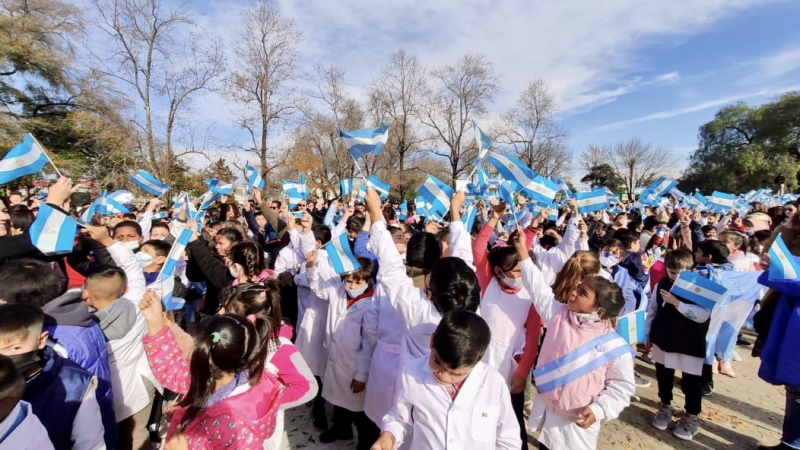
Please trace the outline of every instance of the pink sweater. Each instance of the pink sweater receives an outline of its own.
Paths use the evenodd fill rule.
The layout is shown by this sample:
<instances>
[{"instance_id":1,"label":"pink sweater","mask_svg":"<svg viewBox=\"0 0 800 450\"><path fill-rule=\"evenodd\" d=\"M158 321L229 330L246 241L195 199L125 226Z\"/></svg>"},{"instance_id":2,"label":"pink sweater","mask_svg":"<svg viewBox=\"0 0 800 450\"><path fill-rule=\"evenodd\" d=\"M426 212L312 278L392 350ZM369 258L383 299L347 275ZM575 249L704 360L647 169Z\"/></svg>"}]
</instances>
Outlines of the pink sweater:
<instances>
[{"instance_id":1,"label":"pink sweater","mask_svg":"<svg viewBox=\"0 0 800 450\"><path fill-rule=\"evenodd\" d=\"M182 431L187 440L190 449L261 449L263 441L273 434L282 388L274 376L264 371L261 381L244 392L233 395L218 403L197 413L193 418L189 418ZM188 391L190 380L189 361L182 353L170 328L165 327L155 335L143 337L144 348L156 379L165 387L175 392L184 394ZM169 439L187 419L187 407L179 407L175 412L170 422L166 438Z\"/></svg>"},{"instance_id":2,"label":"pink sweater","mask_svg":"<svg viewBox=\"0 0 800 450\"><path fill-rule=\"evenodd\" d=\"M559 309L550 322L546 336L539 356L538 367L541 367L565 355L597 337L615 331L609 321L589 322L582 324L564 307ZM547 392L539 394L547 406L553 411L570 413L577 409L581 409L592 402L593 397L598 395L605 388L605 380L608 366L613 363L609 363L563 386Z\"/></svg>"}]
</instances>

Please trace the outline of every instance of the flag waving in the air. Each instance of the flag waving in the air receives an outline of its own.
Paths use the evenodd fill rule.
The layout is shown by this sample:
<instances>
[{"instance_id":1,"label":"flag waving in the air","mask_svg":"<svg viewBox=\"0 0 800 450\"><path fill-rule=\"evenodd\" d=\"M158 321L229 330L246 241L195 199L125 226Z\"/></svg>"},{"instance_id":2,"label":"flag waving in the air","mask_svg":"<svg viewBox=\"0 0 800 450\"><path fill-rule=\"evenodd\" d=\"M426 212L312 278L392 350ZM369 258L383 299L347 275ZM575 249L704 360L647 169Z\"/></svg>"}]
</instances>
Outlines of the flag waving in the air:
<instances>
[{"instance_id":1,"label":"flag waving in the air","mask_svg":"<svg viewBox=\"0 0 800 450\"><path fill-rule=\"evenodd\" d=\"M382 122L380 126L375 128L346 131L337 128L339 135L343 138L345 143L352 158L356 160L370 153L376 155L380 154L388 139L388 126Z\"/></svg>"}]
</instances>

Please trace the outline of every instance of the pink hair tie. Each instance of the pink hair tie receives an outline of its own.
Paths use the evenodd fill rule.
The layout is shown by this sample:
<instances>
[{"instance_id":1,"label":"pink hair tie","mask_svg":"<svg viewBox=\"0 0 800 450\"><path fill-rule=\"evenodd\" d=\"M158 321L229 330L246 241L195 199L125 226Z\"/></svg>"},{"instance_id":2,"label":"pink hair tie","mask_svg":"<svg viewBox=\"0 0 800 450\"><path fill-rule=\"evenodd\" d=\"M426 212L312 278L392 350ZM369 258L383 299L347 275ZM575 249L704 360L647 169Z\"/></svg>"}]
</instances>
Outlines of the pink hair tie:
<instances>
[{"instance_id":1,"label":"pink hair tie","mask_svg":"<svg viewBox=\"0 0 800 450\"><path fill-rule=\"evenodd\" d=\"M256 318L254 314L249 314L251 315L247 315L246 318L250 323L254 323Z\"/></svg>"},{"instance_id":2,"label":"pink hair tie","mask_svg":"<svg viewBox=\"0 0 800 450\"><path fill-rule=\"evenodd\" d=\"M508 243L504 241L498 240L497 240L492 247L493 248L497 248L508 247Z\"/></svg>"}]
</instances>

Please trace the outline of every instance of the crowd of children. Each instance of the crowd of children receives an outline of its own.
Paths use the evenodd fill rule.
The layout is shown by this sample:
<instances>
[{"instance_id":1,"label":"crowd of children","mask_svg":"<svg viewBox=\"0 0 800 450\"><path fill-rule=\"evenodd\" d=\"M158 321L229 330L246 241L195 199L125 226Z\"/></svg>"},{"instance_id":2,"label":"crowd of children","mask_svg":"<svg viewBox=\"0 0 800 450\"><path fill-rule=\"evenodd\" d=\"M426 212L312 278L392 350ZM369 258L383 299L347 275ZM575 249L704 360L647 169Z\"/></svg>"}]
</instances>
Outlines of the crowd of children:
<instances>
[{"instance_id":1,"label":"crowd of children","mask_svg":"<svg viewBox=\"0 0 800 450\"><path fill-rule=\"evenodd\" d=\"M32 222L8 217L6 197L0 214L0 449L285 449L284 410L308 404L322 444L355 438L357 450L424 449L527 449L530 431L543 449L595 449L602 421L616 419L647 381L633 370L637 341L616 331L618 319L645 311L645 351L655 365L659 404L651 425L686 441L698 434L703 396L713 394L715 373L733 377L737 334L757 308L756 299L742 295L711 309L673 293L673 286L684 271L724 283L723 271L759 272L771 229L796 212L796 203L785 204L786 217L773 219L758 202L749 216L692 211L679 206L676 198L657 208L624 209L612 218L604 211L582 215L574 199L556 212L544 207L537 215L497 200L478 201L475 224L464 225L465 193L458 190L450 200L447 223L427 222L410 208L404 219L370 187L362 202L300 202L293 212L281 200L263 201L257 188L240 209L224 196L200 224L154 199L127 215L96 216L81 225L69 254L43 254L29 238ZM40 203L65 216L69 214L70 180L61 178ZM681 372L685 412L677 414L672 395L676 370ZM171 308L162 303L164 277L171 279ZM352 253L355 270L340 270L340 258Z\"/></svg>"}]
</instances>

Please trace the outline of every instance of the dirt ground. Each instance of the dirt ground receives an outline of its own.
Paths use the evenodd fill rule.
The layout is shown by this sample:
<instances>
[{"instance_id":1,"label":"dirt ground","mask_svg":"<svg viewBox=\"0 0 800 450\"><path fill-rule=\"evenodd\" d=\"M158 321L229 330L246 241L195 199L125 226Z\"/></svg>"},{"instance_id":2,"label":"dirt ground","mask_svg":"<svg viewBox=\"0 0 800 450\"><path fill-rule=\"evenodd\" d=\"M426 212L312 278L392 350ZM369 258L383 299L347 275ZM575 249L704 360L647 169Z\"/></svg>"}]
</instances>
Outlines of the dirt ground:
<instances>
[{"instance_id":1,"label":"dirt ground","mask_svg":"<svg viewBox=\"0 0 800 450\"><path fill-rule=\"evenodd\" d=\"M713 449L755 449L759 443L774 445L779 439L785 404L785 389L770 385L757 378L759 360L750 356L750 347L740 347L736 350L742 358L742 362L733 362L737 377L732 378L719 374L715 375L715 392L710 396L704 397L702 414L700 418L700 432L693 441L687 442L674 437L670 431L657 431L650 423L658 404L654 365L640 356L636 362L638 372L652 383L651 387L637 389L640 399L632 402L619 419L605 423L601 433L599 450L626 450L675 449L690 450ZM322 444L318 442L319 432L313 429L310 418L310 406L301 406L286 412L285 441L286 449L331 450L356 448L353 441ZM677 410L683 407L683 396L676 382L673 403ZM532 435L530 449L538 448L534 435Z\"/></svg>"}]
</instances>

